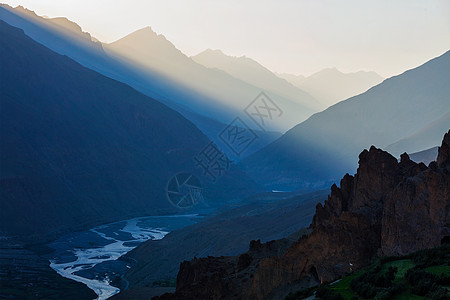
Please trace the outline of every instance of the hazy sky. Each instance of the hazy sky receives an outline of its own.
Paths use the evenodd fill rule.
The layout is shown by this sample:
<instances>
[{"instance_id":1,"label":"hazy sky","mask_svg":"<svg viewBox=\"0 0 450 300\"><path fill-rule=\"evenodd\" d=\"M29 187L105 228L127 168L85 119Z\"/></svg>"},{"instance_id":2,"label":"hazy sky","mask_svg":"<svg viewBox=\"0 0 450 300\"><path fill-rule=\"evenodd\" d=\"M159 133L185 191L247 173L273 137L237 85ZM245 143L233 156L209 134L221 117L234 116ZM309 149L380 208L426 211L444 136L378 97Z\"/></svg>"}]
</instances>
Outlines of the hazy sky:
<instances>
[{"instance_id":1,"label":"hazy sky","mask_svg":"<svg viewBox=\"0 0 450 300\"><path fill-rule=\"evenodd\" d=\"M227 54L237 56L245 55L258 61L273 71L307 75L327 67L336 67L343 71L373 70L384 76L394 75L421 64L433 57L440 55L450 48L450 0L350 0L225 0L158 0L19 0L2 0L11 6L22 5L42 15L53 17L64 16L78 23L83 29L104 42L110 42L145 26L151 26L156 32L164 35L187 55L194 55L208 48L222 50Z\"/></svg>"}]
</instances>

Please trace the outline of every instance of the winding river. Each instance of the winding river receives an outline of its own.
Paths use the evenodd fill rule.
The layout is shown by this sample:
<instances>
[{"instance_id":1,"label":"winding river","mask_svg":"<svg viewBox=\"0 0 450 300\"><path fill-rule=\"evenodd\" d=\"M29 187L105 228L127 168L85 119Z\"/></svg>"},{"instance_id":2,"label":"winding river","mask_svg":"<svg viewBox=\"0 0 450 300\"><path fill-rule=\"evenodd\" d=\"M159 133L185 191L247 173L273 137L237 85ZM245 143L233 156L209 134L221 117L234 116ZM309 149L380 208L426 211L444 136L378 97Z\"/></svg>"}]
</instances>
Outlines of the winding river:
<instances>
[{"instance_id":1,"label":"winding river","mask_svg":"<svg viewBox=\"0 0 450 300\"><path fill-rule=\"evenodd\" d=\"M202 219L197 215L172 215L170 216L153 216L136 218L112 223L96 227L86 231L68 234L48 245L56 251L49 258L51 267L62 276L85 284L97 294L99 300L106 299L120 292L120 289L112 285L112 278L119 276L129 267L126 262L116 260L120 257L147 240L160 240L169 232L198 222Z\"/></svg>"}]
</instances>

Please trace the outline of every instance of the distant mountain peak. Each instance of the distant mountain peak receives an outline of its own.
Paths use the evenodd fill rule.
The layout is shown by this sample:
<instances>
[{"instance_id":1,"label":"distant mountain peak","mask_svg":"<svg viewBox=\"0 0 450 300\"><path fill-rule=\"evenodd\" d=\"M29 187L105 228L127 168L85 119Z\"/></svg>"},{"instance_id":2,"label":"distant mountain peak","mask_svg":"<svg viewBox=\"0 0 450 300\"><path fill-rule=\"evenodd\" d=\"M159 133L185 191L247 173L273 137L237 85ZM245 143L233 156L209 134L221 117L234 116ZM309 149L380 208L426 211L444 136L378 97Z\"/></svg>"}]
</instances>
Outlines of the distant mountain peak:
<instances>
[{"instance_id":1,"label":"distant mountain peak","mask_svg":"<svg viewBox=\"0 0 450 300\"><path fill-rule=\"evenodd\" d=\"M381 79L384 79L379 74L374 71L369 71L361 70L353 72L344 72L340 70L336 67L329 67L321 70L309 76L305 76L303 77L313 78L321 76L353 76L357 75L364 76L372 76L377 77Z\"/></svg>"},{"instance_id":2,"label":"distant mountain peak","mask_svg":"<svg viewBox=\"0 0 450 300\"><path fill-rule=\"evenodd\" d=\"M136 30L139 31L150 33L157 35L158 35L152 28L151 26L147 26L143 27L142 29Z\"/></svg>"},{"instance_id":3,"label":"distant mountain peak","mask_svg":"<svg viewBox=\"0 0 450 300\"><path fill-rule=\"evenodd\" d=\"M448 127L447 117L442 118L449 106L449 91L448 78L450 62L450 53L446 53L400 75L390 78L362 93L340 102L317 114L293 128L272 144L244 159L241 163L250 175L266 180L267 186L273 189L301 188L300 183L315 178L335 180L336 174L350 171L356 167L356 161L349 158L370 143L384 147L426 129L424 133L431 132L425 127L438 120L438 125L429 128L441 128L441 122ZM346 87L361 86L357 81L352 80L350 84L344 85L348 78L340 80L335 78L331 80L316 81L316 85L309 85L308 89L316 88L316 91L333 91L335 101L337 92L356 91ZM290 186L289 178L296 183ZM421 141L416 148L421 149Z\"/></svg>"},{"instance_id":4,"label":"distant mountain peak","mask_svg":"<svg viewBox=\"0 0 450 300\"><path fill-rule=\"evenodd\" d=\"M205 50L198 54L198 55L205 54L224 55L226 56L226 55L222 50L218 49L213 49L209 48Z\"/></svg>"},{"instance_id":5,"label":"distant mountain peak","mask_svg":"<svg viewBox=\"0 0 450 300\"><path fill-rule=\"evenodd\" d=\"M152 26L146 26L131 33L126 36L140 35L153 36L158 36L158 34L150 27Z\"/></svg>"},{"instance_id":6,"label":"distant mountain peak","mask_svg":"<svg viewBox=\"0 0 450 300\"><path fill-rule=\"evenodd\" d=\"M91 34L82 30L81 26L65 17L56 17L40 16L33 11L24 7L20 5L14 8L6 4L1 3L0 6L18 16L26 18L28 20L32 20L32 22L43 22L47 25L51 26L53 30L64 31L64 33L74 34L79 37L81 37L90 41L97 42L99 41L90 35ZM99 47L101 45L97 43Z\"/></svg>"},{"instance_id":7,"label":"distant mountain peak","mask_svg":"<svg viewBox=\"0 0 450 300\"><path fill-rule=\"evenodd\" d=\"M278 76L285 79L301 89L309 93L327 106L332 105L340 101L359 94L380 83L385 79L373 71L362 71L346 73L341 71L335 67L328 67L309 76L285 74L278 74Z\"/></svg>"},{"instance_id":8,"label":"distant mountain peak","mask_svg":"<svg viewBox=\"0 0 450 300\"><path fill-rule=\"evenodd\" d=\"M14 8L6 4L0 4L3 6L9 7L15 9L15 10L23 12L34 16L38 16L37 15L34 11L28 9L21 5L19 5Z\"/></svg>"},{"instance_id":9,"label":"distant mountain peak","mask_svg":"<svg viewBox=\"0 0 450 300\"><path fill-rule=\"evenodd\" d=\"M208 58L225 59L230 60L228 61L234 60L238 61L239 60L251 62L256 64L260 64L258 62L245 55L239 56L228 55L221 50L219 49L211 49L209 48L192 57L194 60L207 57Z\"/></svg>"},{"instance_id":10,"label":"distant mountain peak","mask_svg":"<svg viewBox=\"0 0 450 300\"><path fill-rule=\"evenodd\" d=\"M169 52L176 53L177 56L180 56L181 52L179 49L162 34L159 34L153 30L151 26L146 26L131 33L107 45L114 48L116 47L120 48L121 47L131 48L139 51L147 51L151 50L153 52L155 51L164 53Z\"/></svg>"},{"instance_id":11,"label":"distant mountain peak","mask_svg":"<svg viewBox=\"0 0 450 300\"><path fill-rule=\"evenodd\" d=\"M269 92L273 92L287 99L292 103L299 103L313 110L322 108L320 103L308 94L285 80L280 78L263 65L251 58L245 55L239 56L233 56L225 54L222 50L208 49L196 55L191 57L192 60L208 68L221 70L238 79Z\"/></svg>"},{"instance_id":12,"label":"distant mountain peak","mask_svg":"<svg viewBox=\"0 0 450 300\"><path fill-rule=\"evenodd\" d=\"M54 18L47 18L47 20L58 25L59 25L64 28L75 33L77 33L90 34L88 33L83 31L81 27L81 26L65 17L58 17Z\"/></svg>"}]
</instances>

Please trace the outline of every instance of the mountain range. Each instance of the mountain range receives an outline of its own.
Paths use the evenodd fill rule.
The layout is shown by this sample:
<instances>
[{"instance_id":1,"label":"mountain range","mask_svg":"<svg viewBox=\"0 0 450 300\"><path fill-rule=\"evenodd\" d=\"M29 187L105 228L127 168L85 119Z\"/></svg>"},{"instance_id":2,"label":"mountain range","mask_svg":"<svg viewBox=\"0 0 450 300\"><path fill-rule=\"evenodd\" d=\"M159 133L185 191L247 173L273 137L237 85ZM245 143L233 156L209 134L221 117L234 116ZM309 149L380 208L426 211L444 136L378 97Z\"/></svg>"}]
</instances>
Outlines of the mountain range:
<instances>
[{"instance_id":1,"label":"mountain range","mask_svg":"<svg viewBox=\"0 0 450 300\"><path fill-rule=\"evenodd\" d=\"M291 85L287 84L291 91L282 88L273 89L268 84L279 79L274 75L266 82L260 82L247 80L216 68L208 68L187 57L163 36L155 33L150 27L146 27L130 34L114 42L103 46L109 55L120 59L124 59L139 66L154 70L192 89L208 96L210 100L195 109L204 115L212 113L220 120L226 121L226 118L230 118L234 115L219 116L218 111L229 110L235 114L240 114L256 97L261 91L265 91L277 104L285 114L269 129L283 131L302 121L321 107L314 98ZM208 107L209 111L205 111Z\"/></svg>"},{"instance_id":2,"label":"mountain range","mask_svg":"<svg viewBox=\"0 0 450 300\"><path fill-rule=\"evenodd\" d=\"M2 98L0 116L2 143L0 154L2 164L1 173L0 226L2 234L23 236L46 235L130 216L177 211L166 199L165 190L170 178L180 172L189 172L201 179L207 205L222 205L228 201L237 200L258 190L257 185L241 171L231 164L221 173L216 183L203 175L203 171L195 165L194 158L211 142L199 129L180 114L124 84L99 74L80 65L66 56L59 55L28 37L20 30L2 21L0 27L2 38L0 43L2 76L1 81Z\"/></svg>"},{"instance_id":3,"label":"mountain range","mask_svg":"<svg viewBox=\"0 0 450 300\"><path fill-rule=\"evenodd\" d=\"M365 92L370 88L382 82L385 79L373 71L368 72L362 71L351 73L344 73L335 68L328 68L313 74L307 77L302 75L294 75L285 73L277 74L279 77L283 78L297 87L305 91L314 97L326 107L333 105L341 101Z\"/></svg>"},{"instance_id":4,"label":"mountain range","mask_svg":"<svg viewBox=\"0 0 450 300\"><path fill-rule=\"evenodd\" d=\"M280 78L268 69L249 57L235 57L224 54L222 51L208 49L196 55L191 57L194 61L208 68L224 71L234 77L268 92L285 97L301 104L305 107L312 107L316 109L323 108L321 103L315 103L317 100L287 81Z\"/></svg>"},{"instance_id":5,"label":"mountain range","mask_svg":"<svg viewBox=\"0 0 450 300\"><path fill-rule=\"evenodd\" d=\"M385 149L394 155L397 156L404 152L411 153L430 148L437 147L436 142L450 127L450 111L444 114L444 115L428 124L416 132L395 142L396 143L390 144Z\"/></svg>"},{"instance_id":6,"label":"mountain range","mask_svg":"<svg viewBox=\"0 0 450 300\"><path fill-rule=\"evenodd\" d=\"M357 165L356 156L359 151L373 144L383 148L406 138L417 141L415 143L409 142L408 152L417 152L438 145L437 134L450 124L448 112L450 108L450 51L416 68L388 79L364 93L340 102L313 116L291 129L276 141L241 161L241 167L261 183L271 188L280 189L316 188L335 181L341 173L354 172ZM440 129L427 136L427 127ZM424 130L424 134L416 134Z\"/></svg>"},{"instance_id":7,"label":"mountain range","mask_svg":"<svg viewBox=\"0 0 450 300\"><path fill-rule=\"evenodd\" d=\"M44 18L20 6L13 8L3 3L0 8L0 18L10 24L24 30L27 35L58 53L67 55L81 64L102 74L130 85L145 94L165 104L181 113L216 143L221 150L236 160L242 159L272 142L279 134L304 120L312 114L327 106L294 85L287 82L253 60L245 57L235 58L209 50L190 58L186 56L162 35L158 35L148 26L110 44L103 44L89 34L82 31L80 26L64 18ZM242 155L238 157L216 136L221 132L210 128L224 128L236 117L240 117L258 136L257 141ZM283 112L282 117L272 120L263 131L243 110L257 97L261 91L265 92ZM360 84L365 88L368 83Z\"/></svg>"},{"instance_id":8,"label":"mountain range","mask_svg":"<svg viewBox=\"0 0 450 300\"><path fill-rule=\"evenodd\" d=\"M45 243L67 233L140 216L193 213L203 221L168 233L162 240L147 240L119 259L107 259L92 267L107 272L107 282L123 290L115 299L129 299L158 296L162 299L245 298L253 299L282 298L290 292L335 279L362 268L376 255L403 255L447 242L449 238L450 76L450 51L400 75L385 79L373 72L342 73L336 69L326 69L307 77L274 73L250 57L235 57L211 48L189 58L164 36L147 26L111 43L102 43L75 23L63 17L54 18L42 17L20 6L15 8L0 4L0 138L0 298L12 296L46 298L90 298L94 295L87 287L62 278L49 267L50 249ZM184 203L181 193L199 196L197 206L183 208L172 202ZM244 131L247 135L239 150L233 141L243 141L236 133ZM186 185L180 183L180 178L193 179Z\"/></svg>"},{"instance_id":9,"label":"mountain range","mask_svg":"<svg viewBox=\"0 0 450 300\"><path fill-rule=\"evenodd\" d=\"M314 98L299 90L289 99L269 91L267 93L282 109L283 117L272 120L263 131L243 110L266 88L252 85L236 78L223 71L206 68L180 52L174 45L163 36L155 33L148 27L137 31L111 44L103 44L80 28L77 24L65 18L44 18L20 6L13 8L3 3L0 8L0 18L10 24L24 30L27 35L58 53L68 56L83 65L109 77L125 83L181 113L215 142L220 149L231 157L235 154L216 136L235 118L240 116L259 138L242 156L233 157L236 161L273 141L279 134L306 118L319 109L319 105ZM221 128L212 132L211 128Z\"/></svg>"}]
</instances>

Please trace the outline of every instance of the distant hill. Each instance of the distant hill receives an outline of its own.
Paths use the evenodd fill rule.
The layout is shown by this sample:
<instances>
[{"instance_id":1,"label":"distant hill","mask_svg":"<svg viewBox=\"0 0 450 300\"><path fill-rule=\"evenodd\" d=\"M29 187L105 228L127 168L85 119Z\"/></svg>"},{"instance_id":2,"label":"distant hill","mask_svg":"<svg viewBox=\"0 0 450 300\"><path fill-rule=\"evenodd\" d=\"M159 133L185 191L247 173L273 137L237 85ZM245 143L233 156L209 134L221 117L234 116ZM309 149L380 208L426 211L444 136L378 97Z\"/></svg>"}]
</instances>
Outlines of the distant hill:
<instances>
[{"instance_id":1,"label":"distant hill","mask_svg":"<svg viewBox=\"0 0 450 300\"><path fill-rule=\"evenodd\" d=\"M429 149L414 153L409 154L410 158L415 162L420 163L418 162L423 162L424 164L429 165L433 160L434 162L436 158L438 153L438 146L436 146Z\"/></svg>"},{"instance_id":2,"label":"distant hill","mask_svg":"<svg viewBox=\"0 0 450 300\"><path fill-rule=\"evenodd\" d=\"M341 72L335 68L328 68L307 77L301 75L283 74L276 74L280 77L285 79L297 87L305 91L313 96L327 107L332 105L338 102L362 93L366 91L370 88L382 82L384 78L372 71L370 72L361 71L353 73L345 73Z\"/></svg>"},{"instance_id":3,"label":"distant hill","mask_svg":"<svg viewBox=\"0 0 450 300\"><path fill-rule=\"evenodd\" d=\"M38 238L42 236L133 216L177 211L167 200L165 192L168 180L178 172L191 172L201 179L204 192L205 204L213 206L240 199L259 189L246 175L231 164L228 171L224 171L215 183L202 175L203 171L195 166L194 158L211 141L180 114L124 84L106 77L82 66L65 56L57 54L25 35L23 31L0 20L1 88L0 133L1 137L0 158L0 234L26 236L35 234Z\"/></svg>"},{"instance_id":4,"label":"distant hill","mask_svg":"<svg viewBox=\"0 0 450 300\"><path fill-rule=\"evenodd\" d=\"M341 102L311 117L306 121L294 127L273 143L242 161L242 167L254 177L271 188L282 189L297 189L303 186L314 188L335 180L342 173L355 171L357 164L357 154L363 149L373 145L383 148L401 139L414 134L433 122L444 118L450 106L450 51L418 67L386 80L364 93Z\"/></svg>"},{"instance_id":5,"label":"distant hill","mask_svg":"<svg viewBox=\"0 0 450 300\"><path fill-rule=\"evenodd\" d=\"M266 91L270 91L299 103L307 107L322 108L318 101L300 89L285 80L280 78L263 66L254 60L245 56L239 57L235 57L224 54L222 51L208 49L196 55L191 57L194 61L206 67L218 69L224 71L232 76Z\"/></svg>"},{"instance_id":6,"label":"distant hill","mask_svg":"<svg viewBox=\"0 0 450 300\"><path fill-rule=\"evenodd\" d=\"M450 127L450 110L438 119L433 121L422 128L413 134L403 138L396 142L387 146L386 150L397 156L404 152L410 153L422 151L422 150L437 146L440 142L440 138Z\"/></svg>"}]
</instances>

